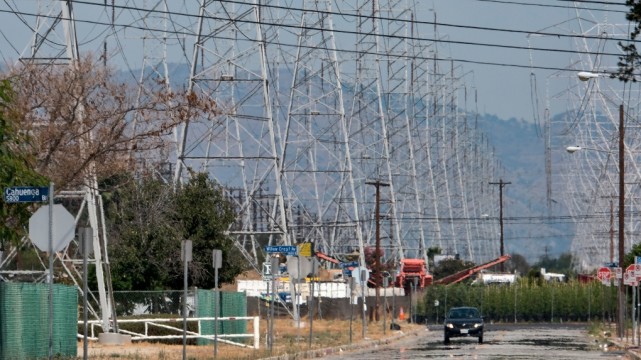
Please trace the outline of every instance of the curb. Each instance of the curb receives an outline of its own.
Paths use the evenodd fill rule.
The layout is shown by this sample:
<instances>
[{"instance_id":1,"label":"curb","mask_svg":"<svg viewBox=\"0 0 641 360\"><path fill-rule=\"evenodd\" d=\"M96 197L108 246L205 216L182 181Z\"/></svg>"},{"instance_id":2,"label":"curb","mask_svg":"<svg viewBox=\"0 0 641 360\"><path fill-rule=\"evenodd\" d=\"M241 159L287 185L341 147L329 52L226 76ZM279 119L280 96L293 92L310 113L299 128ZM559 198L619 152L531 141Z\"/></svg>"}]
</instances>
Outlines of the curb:
<instances>
[{"instance_id":1,"label":"curb","mask_svg":"<svg viewBox=\"0 0 641 360\"><path fill-rule=\"evenodd\" d=\"M265 358L261 358L264 360L289 360L300 359L321 358L328 355L331 355L367 347L386 345L407 337L419 335L421 331L425 331L426 329L421 330L415 330L408 333L404 333L400 331L394 336L382 339L372 340L367 340L359 342L345 345L306 351L293 354L287 354Z\"/></svg>"},{"instance_id":2,"label":"curb","mask_svg":"<svg viewBox=\"0 0 641 360\"><path fill-rule=\"evenodd\" d=\"M615 340L611 339L610 342L615 345L621 348L622 352L624 352L626 356L632 359L637 360L641 360L641 347L635 346L630 346L624 342L617 340Z\"/></svg>"}]
</instances>

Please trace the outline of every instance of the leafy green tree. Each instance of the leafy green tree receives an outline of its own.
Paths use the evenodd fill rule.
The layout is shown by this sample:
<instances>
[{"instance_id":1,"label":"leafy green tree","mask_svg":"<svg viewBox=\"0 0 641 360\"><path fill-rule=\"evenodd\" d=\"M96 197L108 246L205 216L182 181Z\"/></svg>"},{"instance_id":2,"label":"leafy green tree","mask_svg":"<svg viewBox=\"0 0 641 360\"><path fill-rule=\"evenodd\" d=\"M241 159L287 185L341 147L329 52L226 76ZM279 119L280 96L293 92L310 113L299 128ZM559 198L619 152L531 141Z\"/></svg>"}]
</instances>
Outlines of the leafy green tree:
<instances>
[{"instance_id":1,"label":"leafy green tree","mask_svg":"<svg viewBox=\"0 0 641 360\"><path fill-rule=\"evenodd\" d=\"M623 264L623 269L625 269L630 265L635 263L635 257L637 256L641 256L641 243L636 243L638 244L633 245L630 251L626 255L625 253Z\"/></svg>"},{"instance_id":2,"label":"leafy green tree","mask_svg":"<svg viewBox=\"0 0 641 360\"><path fill-rule=\"evenodd\" d=\"M625 19L635 24L631 32L629 38L630 41L626 43L619 41L619 45L624 53L619 58L618 66L619 68L617 73L612 75L622 81L626 82L630 81L635 82L637 81L636 76L639 72L637 70L641 64L641 56L636 48L635 41L641 32L641 1L637 0L626 0L626 6L630 7Z\"/></svg>"},{"instance_id":3,"label":"leafy green tree","mask_svg":"<svg viewBox=\"0 0 641 360\"><path fill-rule=\"evenodd\" d=\"M540 271L541 268L545 268L547 272L554 272L558 273L571 274L574 272L573 267L573 259L571 253L563 253L557 258L552 258L547 256L543 256L540 260L533 265L533 270Z\"/></svg>"},{"instance_id":4,"label":"leafy green tree","mask_svg":"<svg viewBox=\"0 0 641 360\"><path fill-rule=\"evenodd\" d=\"M429 249L428 247L427 253L429 264L429 269L432 269L434 266L434 259L435 255L439 255L442 254L442 249L438 247L430 247Z\"/></svg>"},{"instance_id":5,"label":"leafy green tree","mask_svg":"<svg viewBox=\"0 0 641 360\"><path fill-rule=\"evenodd\" d=\"M468 269L475 266L476 264L472 262L468 261L464 261L460 259L450 258L449 259L441 260L438 265L433 268L433 277L437 280L456 273L463 270Z\"/></svg>"},{"instance_id":6,"label":"leafy green tree","mask_svg":"<svg viewBox=\"0 0 641 360\"><path fill-rule=\"evenodd\" d=\"M522 254L515 253L511 255L511 259L506 262L506 271L512 273L516 272L520 274L526 274L530 271L530 266L528 262Z\"/></svg>"},{"instance_id":7,"label":"leafy green tree","mask_svg":"<svg viewBox=\"0 0 641 360\"><path fill-rule=\"evenodd\" d=\"M201 173L193 176L188 184L179 189L175 201L175 213L177 222L181 225L183 239L191 239L193 243L193 262L190 269L194 285L199 287L210 288L214 287L214 270L212 264L212 249L221 249L223 256L223 262L222 267L219 271L219 282L232 282L237 275L245 269L245 262L240 253L235 247L232 240L226 232L229 227L234 220L235 216L231 203L224 198L223 189L213 181L205 174ZM173 288L182 283L182 275L172 281Z\"/></svg>"},{"instance_id":8,"label":"leafy green tree","mask_svg":"<svg viewBox=\"0 0 641 360\"><path fill-rule=\"evenodd\" d=\"M188 183L174 190L171 185L154 178L145 178L135 181L127 176L119 180L123 185L110 192L104 193L109 230L112 238L110 252L113 288L119 290L152 290L181 289L183 285L183 266L180 256L181 240L192 239L193 251L193 260L190 264L190 285L205 288L212 288L214 284L214 271L212 265L212 249L223 250L223 266L219 271L220 284L231 282L244 268L245 263L226 231L235 217L231 204L224 198L222 189L204 174L196 174Z\"/></svg>"},{"instance_id":9,"label":"leafy green tree","mask_svg":"<svg viewBox=\"0 0 641 360\"><path fill-rule=\"evenodd\" d=\"M1 80L0 85L0 187L3 189L10 186L47 186L48 180L35 171L35 158L31 157L28 152L23 150L30 139L24 132L20 132L16 124L16 114L12 112L11 107L14 95L9 80ZM3 200L0 204L0 217L3 225L0 229L0 261L8 243L17 244L21 237L25 235L25 227L31 214L31 204L7 204Z\"/></svg>"},{"instance_id":10,"label":"leafy green tree","mask_svg":"<svg viewBox=\"0 0 641 360\"><path fill-rule=\"evenodd\" d=\"M124 185L111 192L104 193L106 215L111 241L109 250L111 262L112 284L115 290L160 290L168 288L172 274L180 271L180 240L182 236L181 224L175 221L175 196L172 188L161 181L153 178L146 178L136 181L123 177Z\"/></svg>"}]
</instances>

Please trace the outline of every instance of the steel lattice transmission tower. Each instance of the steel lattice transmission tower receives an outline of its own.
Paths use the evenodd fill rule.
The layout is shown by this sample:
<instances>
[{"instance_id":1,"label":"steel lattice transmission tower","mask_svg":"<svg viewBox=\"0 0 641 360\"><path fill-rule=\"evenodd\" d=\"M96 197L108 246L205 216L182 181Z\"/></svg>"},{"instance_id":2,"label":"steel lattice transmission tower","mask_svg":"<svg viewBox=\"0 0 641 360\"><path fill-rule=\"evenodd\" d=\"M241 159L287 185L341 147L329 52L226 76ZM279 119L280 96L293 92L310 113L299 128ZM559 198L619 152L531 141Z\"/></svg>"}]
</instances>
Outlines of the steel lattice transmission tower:
<instances>
[{"instance_id":1,"label":"steel lattice transmission tower","mask_svg":"<svg viewBox=\"0 0 641 360\"><path fill-rule=\"evenodd\" d=\"M349 244L358 246L362 254L364 249L354 181L349 138L343 93L343 86L333 27L331 1L306 0L300 19L296 52L294 56L289 98L282 138L283 179L292 236L298 242L313 241L329 254L344 252Z\"/></svg>"},{"instance_id":2,"label":"steel lattice transmission tower","mask_svg":"<svg viewBox=\"0 0 641 360\"><path fill-rule=\"evenodd\" d=\"M268 75L266 47L260 9L257 1L242 4L203 0L200 7L188 89L216 100L219 114L213 121L188 120L179 131L178 156L175 172L175 182L183 181L193 171L208 173L225 188L238 213L238 218L229 230L236 238L236 244L253 266L257 268L257 236L269 236L269 244L289 244L285 210L280 176L282 167L278 154Z\"/></svg>"},{"instance_id":3,"label":"steel lattice transmission tower","mask_svg":"<svg viewBox=\"0 0 641 360\"><path fill-rule=\"evenodd\" d=\"M71 1L44 1L42 2L20 4L24 9L16 10L16 14L33 14L33 16L23 18L33 31L30 41L24 51L19 54L19 62L35 64L45 67L70 67L76 70L80 57L74 10ZM113 306L113 294L111 287L106 233L102 199L99 193L94 164L90 164L84 174L85 182L81 189L65 189L57 192L56 197L68 197L81 200L80 212L85 212L91 232L92 254L88 260L95 268L98 290L98 299L92 294L81 294L92 298L94 302L99 304L100 308L96 310L90 304L88 309L94 317L101 319L103 331L107 332L117 326L112 320ZM57 257L61 266L82 293L82 255L79 242L76 237ZM81 149L93 140L93 132L89 131L79 139ZM74 117L81 120L84 115L84 110L81 102L75 110ZM5 259L0 259L0 269L17 254L14 249ZM77 213L76 223L83 213Z\"/></svg>"}]
</instances>

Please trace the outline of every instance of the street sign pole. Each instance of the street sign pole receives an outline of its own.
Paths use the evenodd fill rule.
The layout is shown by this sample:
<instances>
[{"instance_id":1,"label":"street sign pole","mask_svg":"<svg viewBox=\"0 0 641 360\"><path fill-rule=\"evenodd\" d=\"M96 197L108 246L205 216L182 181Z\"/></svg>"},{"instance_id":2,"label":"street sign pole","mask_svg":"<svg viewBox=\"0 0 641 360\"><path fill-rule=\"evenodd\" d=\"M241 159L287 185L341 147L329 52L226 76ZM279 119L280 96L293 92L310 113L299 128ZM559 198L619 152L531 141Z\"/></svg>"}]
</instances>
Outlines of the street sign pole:
<instances>
[{"instance_id":1,"label":"street sign pole","mask_svg":"<svg viewBox=\"0 0 641 360\"><path fill-rule=\"evenodd\" d=\"M212 253L213 259L213 266L215 270L215 302L216 306L215 311L214 337L214 359L218 358L217 357L218 347L218 315L220 307L220 296L218 286L219 270L222 266L222 250L218 249L214 249Z\"/></svg>"},{"instance_id":2,"label":"street sign pole","mask_svg":"<svg viewBox=\"0 0 641 360\"><path fill-rule=\"evenodd\" d=\"M277 275L280 275L280 259L277 257L272 257L270 260L271 264L272 282L271 305L270 310L269 308L271 321L269 325L269 333L270 355L273 349L274 335L274 320L275 312L274 314L275 300L276 296L278 296L276 283L277 279Z\"/></svg>"},{"instance_id":3,"label":"street sign pole","mask_svg":"<svg viewBox=\"0 0 641 360\"><path fill-rule=\"evenodd\" d=\"M49 291L49 312L48 316L49 326L49 360L53 359L53 290L53 264L54 260L53 251L53 237L54 229L53 210L54 204L53 202L54 186L53 182L50 182L49 189L49 237L48 245L49 257L49 269L48 273Z\"/></svg>"},{"instance_id":4,"label":"street sign pole","mask_svg":"<svg viewBox=\"0 0 641 360\"><path fill-rule=\"evenodd\" d=\"M354 309L353 299L355 298L354 294L355 288L355 278L350 276L349 281L350 295L349 301L350 311L350 315L349 336L349 342L351 345L352 341L352 333L353 313L353 307Z\"/></svg>"},{"instance_id":5,"label":"street sign pole","mask_svg":"<svg viewBox=\"0 0 641 360\"><path fill-rule=\"evenodd\" d=\"M366 286L367 270L360 268L360 277L362 296L362 338L365 338L366 334L366 329L367 325L366 320L366 297L365 292Z\"/></svg>"},{"instance_id":6,"label":"street sign pole","mask_svg":"<svg viewBox=\"0 0 641 360\"><path fill-rule=\"evenodd\" d=\"M396 271L394 270L391 271L392 285L392 307L391 324L394 324L395 322L395 289L396 283L395 285L396 275Z\"/></svg>"},{"instance_id":7,"label":"street sign pole","mask_svg":"<svg viewBox=\"0 0 641 360\"><path fill-rule=\"evenodd\" d=\"M386 332L386 322L387 302L387 297L388 283L389 279L387 276L383 277L384 299L383 319L383 333L385 336Z\"/></svg>"},{"instance_id":8,"label":"street sign pole","mask_svg":"<svg viewBox=\"0 0 641 360\"><path fill-rule=\"evenodd\" d=\"M182 359L185 360L187 359L186 352L186 345L187 323L187 309L188 287L188 264L192 259L192 240L183 240L181 246L181 259L183 262L183 301L182 305L183 319L183 348Z\"/></svg>"},{"instance_id":9,"label":"street sign pole","mask_svg":"<svg viewBox=\"0 0 641 360\"><path fill-rule=\"evenodd\" d=\"M48 217L48 234L44 236L37 246L40 250L48 252L49 262L47 278L47 283L49 284L48 295L48 329L49 335L48 354L49 360L53 359L53 305L54 289L53 285L54 241L54 183L50 182L49 187L20 186L4 188L4 201L9 204L16 203L49 202ZM33 243L33 236L31 230L31 219L39 212L38 211L30 218L29 235Z\"/></svg>"}]
</instances>

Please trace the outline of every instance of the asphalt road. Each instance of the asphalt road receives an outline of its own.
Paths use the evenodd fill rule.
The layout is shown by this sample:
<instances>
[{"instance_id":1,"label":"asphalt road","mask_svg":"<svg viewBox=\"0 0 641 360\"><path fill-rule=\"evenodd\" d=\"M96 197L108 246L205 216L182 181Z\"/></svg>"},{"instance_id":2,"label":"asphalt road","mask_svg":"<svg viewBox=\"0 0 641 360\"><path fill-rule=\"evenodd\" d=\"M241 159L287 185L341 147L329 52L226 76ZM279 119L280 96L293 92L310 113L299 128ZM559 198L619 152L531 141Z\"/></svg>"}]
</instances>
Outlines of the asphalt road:
<instances>
[{"instance_id":1,"label":"asphalt road","mask_svg":"<svg viewBox=\"0 0 641 360\"><path fill-rule=\"evenodd\" d=\"M390 345L350 352L344 352L325 359L356 359L379 360L406 359L448 359L452 358L465 359L563 359L622 359L625 352L611 348L605 351L601 348L594 338L590 337L584 324L524 324L502 325L486 324L484 344L478 344L477 338L452 338L449 345L443 345L443 332L441 326L431 326L420 336L404 340Z\"/></svg>"}]
</instances>

